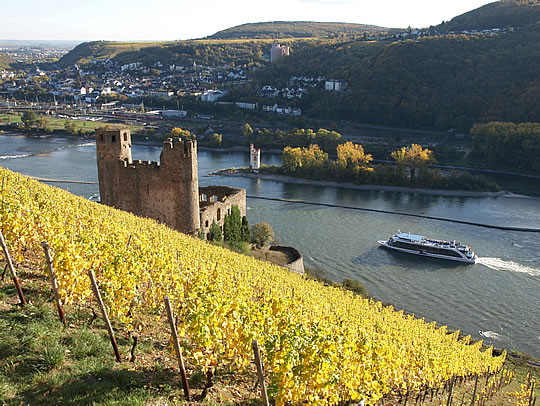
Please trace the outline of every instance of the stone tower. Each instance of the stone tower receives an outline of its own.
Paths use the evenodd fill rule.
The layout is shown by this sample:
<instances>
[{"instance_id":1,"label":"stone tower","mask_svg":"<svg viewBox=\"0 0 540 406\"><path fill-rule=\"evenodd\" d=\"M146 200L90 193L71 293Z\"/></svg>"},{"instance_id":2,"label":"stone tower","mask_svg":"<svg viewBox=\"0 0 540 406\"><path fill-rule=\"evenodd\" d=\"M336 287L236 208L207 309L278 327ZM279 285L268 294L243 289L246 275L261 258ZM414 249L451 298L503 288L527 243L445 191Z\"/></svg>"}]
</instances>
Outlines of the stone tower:
<instances>
[{"instance_id":1,"label":"stone tower","mask_svg":"<svg viewBox=\"0 0 540 406\"><path fill-rule=\"evenodd\" d=\"M162 174L162 189L168 191L166 194L171 197L170 205L164 202L163 209L170 212L172 219L170 223L166 221L165 222L177 230L184 229L184 232L190 234L196 234L200 227L198 175L197 154L197 142L194 140L188 140L184 141L170 138L163 143L163 150L160 156L160 162Z\"/></svg>"},{"instance_id":2,"label":"stone tower","mask_svg":"<svg viewBox=\"0 0 540 406\"><path fill-rule=\"evenodd\" d=\"M197 160L197 141L174 139L167 139L163 144L163 150L160 156L160 162L132 161L130 131L126 128L102 128L96 130L96 148L100 196L102 203L145 217L153 218L177 230L194 236L200 230L200 219Z\"/></svg>"},{"instance_id":3,"label":"stone tower","mask_svg":"<svg viewBox=\"0 0 540 406\"><path fill-rule=\"evenodd\" d=\"M118 199L118 190L117 186L119 182L118 175L118 160L130 162L132 162L131 145L131 137L129 128L118 128L103 127L95 129L96 137L96 147L100 200L104 204L114 206Z\"/></svg>"}]
</instances>

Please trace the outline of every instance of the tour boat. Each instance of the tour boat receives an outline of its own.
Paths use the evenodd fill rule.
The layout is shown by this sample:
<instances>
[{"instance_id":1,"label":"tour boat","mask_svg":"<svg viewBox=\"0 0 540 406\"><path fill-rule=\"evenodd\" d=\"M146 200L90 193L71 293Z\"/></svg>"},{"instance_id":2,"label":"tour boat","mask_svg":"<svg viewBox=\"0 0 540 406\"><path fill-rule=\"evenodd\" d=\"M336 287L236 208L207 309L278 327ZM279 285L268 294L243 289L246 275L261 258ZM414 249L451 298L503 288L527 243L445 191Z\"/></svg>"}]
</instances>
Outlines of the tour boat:
<instances>
[{"instance_id":1,"label":"tour boat","mask_svg":"<svg viewBox=\"0 0 540 406\"><path fill-rule=\"evenodd\" d=\"M451 242L431 239L424 236L400 232L386 241L382 240L377 241L381 247L412 254L428 257L444 259L474 264L477 257L470 247L455 241Z\"/></svg>"}]
</instances>

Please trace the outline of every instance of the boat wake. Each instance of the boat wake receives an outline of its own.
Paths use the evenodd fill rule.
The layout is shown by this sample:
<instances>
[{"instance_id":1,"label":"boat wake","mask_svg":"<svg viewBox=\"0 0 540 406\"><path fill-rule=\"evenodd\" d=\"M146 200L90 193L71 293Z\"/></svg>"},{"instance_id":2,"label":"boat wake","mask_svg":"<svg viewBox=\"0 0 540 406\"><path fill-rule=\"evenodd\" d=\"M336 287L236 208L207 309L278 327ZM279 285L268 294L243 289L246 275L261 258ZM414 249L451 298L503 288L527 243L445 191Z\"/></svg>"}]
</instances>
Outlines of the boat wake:
<instances>
[{"instance_id":1,"label":"boat wake","mask_svg":"<svg viewBox=\"0 0 540 406\"><path fill-rule=\"evenodd\" d=\"M519 264L515 262L511 261L506 261L502 259L498 258L490 258L488 257L484 258L480 257L476 259L476 263L498 271L506 271L518 273L523 273L527 274L531 276L540 277L540 269L535 268Z\"/></svg>"},{"instance_id":2,"label":"boat wake","mask_svg":"<svg viewBox=\"0 0 540 406\"><path fill-rule=\"evenodd\" d=\"M0 160L7 160L11 159L24 158L49 154L55 152L66 149L82 147L91 146L95 144L94 142L85 142L83 143L64 145L60 147L52 149L30 153L15 155L0 155Z\"/></svg>"},{"instance_id":3,"label":"boat wake","mask_svg":"<svg viewBox=\"0 0 540 406\"><path fill-rule=\"evenodd\" d=\"M33 154L22 154L20 155L2 155L0 156L0 160L15 159L19 158L23 158L31 156Z\"/></svg>"}]
</instances>

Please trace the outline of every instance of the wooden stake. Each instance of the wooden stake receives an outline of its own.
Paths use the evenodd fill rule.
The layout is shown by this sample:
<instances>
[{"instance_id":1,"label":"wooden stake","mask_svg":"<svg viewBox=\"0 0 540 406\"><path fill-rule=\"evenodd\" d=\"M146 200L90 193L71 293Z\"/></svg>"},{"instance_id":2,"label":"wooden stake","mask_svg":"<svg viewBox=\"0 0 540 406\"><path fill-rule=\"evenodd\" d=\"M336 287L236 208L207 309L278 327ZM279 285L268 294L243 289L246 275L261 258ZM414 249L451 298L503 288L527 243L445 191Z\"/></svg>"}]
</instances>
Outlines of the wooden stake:
<instances>
[{"instance_id":1,"label":"wooden stake","mask_svg":"<svg viewBox=\"0 0 540 406\"><path fill-rule=\"evenodd\" d=\"M532 406L533 402L534 390L535 384L535 380L533 377L531 388L531 392L529 400L529 406Z\"/></svg>"},{"instance_id":2,"label":"wooden stake","mask_svg":"<svg viewBox=\"0 0 540 406\"><path fill-rule=\"evenodd\" d=\"M17 291L21 304L22 305L27 304L20 284L18 279L12 262L1 230L0 231L0 243L4 252L6 258L7 264L11 274L12 279Z\"/></svg>"},{"instance_id":3,"label":"wooden stake","mask_svg":"<svg viewBox=\"0 0 540 406\"><path fill-rule=\"evenodd\" d=\"M106 325L113 348L117 362L122 362L122 360L114 334L114 332L101 297L97 283L94 275L92 270L88 270L88 274L91 281L93 291L97 301L100 307L103 317L105 321Z\"/></svg>"},{"instance_id":4,"label":"wooden stake","mask_svg":"<svg viewBox=\"0 0 540 406\"><path fill-rule=\"evenodd\" d=\"M476 395L478 382L478 374L476 374L475 383L474 389L472 397L471 404L470 406L474 406L475 402Z\"/></svg>"},{"instance_id":5,"label":"wooden stake","mask_svg":"<svg viewBox=\"0 0 540 406\"><path fill-rule=\"evenodd\" d=\"M454 383L454 379L451 379L449 383L449 388L448 390L449 392L447 401L446 406L450 406L452 401L452 394Z\"/></svg>"},{"instance_id":6,"label":"wooden stake","mask_svg":"<svg viewBox=\"0 0 540 406\"><path fill-rule=\"evenodd\" d=\"M178 338L177 329L172 310L169 297L167 295L164 300L167 313L168 319L171 329L175 351L176 352L182 380L183 390L187 400L190 400L190 392L186 372L183 359L181 350Z\"/></svg>"},{"instance_id":7,"label":"wooden stake","mask_svg":"<svg viewBox=\"0 0 540 406\"><path fill-rule=\"evenodd\" d=\"M42 247L43 247L46 260L49 272L49 276L51 281L52 287L53 292L55 297L55 302L57 307L60 320L64 325L67 329L67 323L65 315L60 296L58 290L58 285L56 277L54 272L53 265L49 249L48 242L42 242Z\"/></svg>"},{"instance_id":8,"label":"wooden stake","mask_svg":"<svg viewBox=\"0 0 540 406\"><path fill-rule=\"evenodd\" d=\"M259 381L261 388L261 393L264 406L269 406L269 404L266 386L264 378L264 371L258 343L257 340L253 340L252 347L254 352L255 362L257 370Z\"/></svg>"}]
</instances>

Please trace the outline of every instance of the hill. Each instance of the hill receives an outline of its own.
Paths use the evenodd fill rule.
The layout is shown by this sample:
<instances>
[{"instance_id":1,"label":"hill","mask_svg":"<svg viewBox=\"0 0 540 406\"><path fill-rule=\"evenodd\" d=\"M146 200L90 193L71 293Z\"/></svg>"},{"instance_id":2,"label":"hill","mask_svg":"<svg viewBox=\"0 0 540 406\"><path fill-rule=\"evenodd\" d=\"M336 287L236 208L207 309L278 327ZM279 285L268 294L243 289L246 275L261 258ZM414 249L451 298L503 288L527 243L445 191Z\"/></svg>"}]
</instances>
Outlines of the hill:
<instances>
[{"instance_id":1,"label":"hill","mask_svg":"<svg viewBox=\"0 0 540 406\"><path fill-rule=\"evenodd\" d=\"M87 63L94 59L111 59L120 54L126 52L135 52L147 47L158 47L167 43L163 42L126 42L104 41L95 41L91 42L85 42L78 45L66 54L58 61L58 66L65 67L75 64L82 64Z\"/></svg>"},{"instance_id":2,"label":"hill","mask_svg":"<svg viewBox=\"0 0 540 406\"><path fill-rule=\"evenodd\" d=\"M470 30L481 30L495 28L524 27L528 25L535 24L540 20L540 3L536 0L501 0L486 5L456 17L449 21L441 24L437 28L442 32Z\"/></svg>"},{"instance_id":3,"label":"hill","mask_svg":"<svg viewBox=\"0 0 540 406\"><path fill-rule=\"evenodd\" d=\"M218 40L206 39L204 40L196 40L165 42L88 42L80 44L60 59L57 65L64 67L77 63L82 64L88 63L92 60L100 60L111 59L121 64L136 62L142 62L148 66L152 66L158 61L165 66L173 64L184 66L189 66L194 64L216 66L233 63L237 65L252 64L261 64L269 60L269 50L273 41L270 39L234 40ZM293 39L280 41L286 44L294 44L294 49L300 49L307 43L312 42L313 39Z\"/></svg>"},{"instance_id":4,"label":"hill","mask_svg":"<svg viewBox=\"0 0 540 406\"><path fill-rule=\"evenodd\" d=\"M347 80L350 89L344 93L327 92L321 89L314 89L297 104L307 116L336 120L348 120L402 127L406 127L468 130L475 122L501 121L522 122L539 121L540 107L534 100L539 91L538 72L540 25L530 25L518 30L497 35L451 35L439 37L424 37L402 41L379 41L375 42L355 41L311 45L302 49L256 73L259 85L274 84L284 87L291 76L324 77Z\"/></svg>"},{"instance_id":5,"label":"hill","mask_svg":"<svg viewBox=\"0 0 540 406\"><path fill-rule=\"evenodd\" d=\"M280 21L275 21L273 22L265 22L244 24L220 31L208 37L210 39L271 39L294 38L307 38L311 37L324 38L331 38L343 35L347 36L366 33L370 34L374 33L387 32L388 28L371 25L344 23L313 22L299 21L294 22Z\"/></svg>"},{"instance_id":6,"label":"hill","mask_svg":"<svg viewBox=\"0 0 540 406\"><path fill-rule=\"evenodd\" d=\"M16 63L16 61L9 57L1 53L0 54L0 69L10 69L11 67L11 65Z\"/></svg>"}]
</instances>

